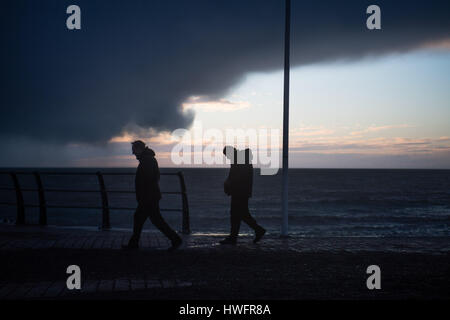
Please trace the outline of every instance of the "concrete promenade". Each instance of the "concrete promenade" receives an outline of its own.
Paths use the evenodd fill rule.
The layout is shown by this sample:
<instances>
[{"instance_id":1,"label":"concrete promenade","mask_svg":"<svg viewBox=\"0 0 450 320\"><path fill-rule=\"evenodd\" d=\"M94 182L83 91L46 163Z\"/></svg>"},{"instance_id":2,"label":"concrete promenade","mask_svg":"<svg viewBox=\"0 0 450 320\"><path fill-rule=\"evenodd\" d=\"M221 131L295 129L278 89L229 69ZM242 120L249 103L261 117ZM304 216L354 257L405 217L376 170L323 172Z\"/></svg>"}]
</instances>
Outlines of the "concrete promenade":
<instances>
[{"instance_id":1,"label":"concrete promenade","mask_svg":"<svg viewBox=\"0 0 450 320\"><path fill-rule=\"evenodd\" d=\"M252 235L242 235L237 246L221 246L217 243L225 235L201 234L183 235L184 245L180 250L170 253L166 251L170 243L158 232L143 232L140 250L124 251L120 247L127 242L131 232L118 230L100 231L93 229L4 225L0 226L0 254L1 258L0 299L56 299L89 298L193 298L278 298L282 299L313 298L402 298L427 296L437 298L449 296L448 282L450 242L448 237L410 238L371 238L355 237L309 238L292 237L281 240L278 235L267 235L258 245L252 244ZM391 287L384 281L386 291L377 297L363 289L366 264L382 264L385 278L392 277L397 286ZM66 289L66 267L72 264L79 265L82 271L82 290L71 290ZM431 282L408 294L409 285L402 282L410 277L417 279L427 278ZM335 288L335 282L346 278L359 287L347 290ZM308 288L308 292L299 293L293 289L300 284ZM314 280L321 284L314 293ZM345 273L350 271L358 274L353 278ZM424 272L414 269L432 267ZM258 286L249 286L252 281L258 282ZM267 288L273 288L274 292L263 292ZM386 274L386 270L392 269L392 275ZM222 286L224 290L218 290L216 286ZM334 271L334 280L329 273ZM440 286L434 290L430 286Z\"/></svg>"}]
</instances>

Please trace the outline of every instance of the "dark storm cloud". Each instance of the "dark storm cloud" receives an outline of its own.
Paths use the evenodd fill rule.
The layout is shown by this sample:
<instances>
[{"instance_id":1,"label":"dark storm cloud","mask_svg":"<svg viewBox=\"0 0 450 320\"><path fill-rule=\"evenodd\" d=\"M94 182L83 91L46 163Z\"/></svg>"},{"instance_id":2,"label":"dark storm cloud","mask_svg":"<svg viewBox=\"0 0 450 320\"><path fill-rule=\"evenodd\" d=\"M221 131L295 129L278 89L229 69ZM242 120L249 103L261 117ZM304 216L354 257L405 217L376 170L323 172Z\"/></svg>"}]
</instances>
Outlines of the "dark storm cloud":
<instances>
[{"instance_id":1,"label":"dark storm cloud","mask_svg":"<svg viewBox=\"0 0 450 320\"><path fill-rule=\"evenodd\" d=\"M284 2L279 0L261 0L111 1L61 1L11 1L1 3L2 35L0 137L7 139L23 138L54 143L83 142L103 142L136 124L141 127L159 130L169 130L190 125L193 115L181 113L180 104L192 94L219 98L247 72L281 69L283 65ZM437 41L450 37L450 1L440 1L300 1L292 1L292 64L297 65L411 50L430 41ZM365 26L367 5L377 3L382 8L382 31L368 31ZM65 28L66 9L69 4L78 4L82 11L82 31L70 31Z\"/></svg>"}]
</instances>

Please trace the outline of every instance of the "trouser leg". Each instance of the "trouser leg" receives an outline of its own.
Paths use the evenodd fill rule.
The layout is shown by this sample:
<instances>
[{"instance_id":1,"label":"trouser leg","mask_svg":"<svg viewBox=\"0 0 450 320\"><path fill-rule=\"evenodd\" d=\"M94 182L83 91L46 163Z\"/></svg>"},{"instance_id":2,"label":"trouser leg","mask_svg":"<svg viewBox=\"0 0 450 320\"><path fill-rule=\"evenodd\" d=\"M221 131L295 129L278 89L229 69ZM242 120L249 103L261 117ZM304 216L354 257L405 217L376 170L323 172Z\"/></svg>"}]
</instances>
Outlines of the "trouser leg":
<instances>
[{"instance_id":1,"label":"trouser leg","mask_svg":"<svg viewBox=\"0 0 450 320\"><path fill-rule=\"evenodd\" d=\"M133 227L133 234L129 242L129 245L138 245L143 226L147 218L148 214L145 209L145 208L138 206L138 207L135 212L134 216Z\"/></svg>"},{"instance_id":2,"label":"trouser leg","mask_svg":"<svg viewBox=\"0 0 450 320\"><path fill-rule=\"evenodd\" d=\"M243 221L256 232L264 230L263 228L257 224L256 220L252 217L249 211L248 204L248 198L232 197L231 204L231 232L230 234L231 238L236 239L239 233L241 221Z\"/></svg>"},{"instance_id":3,"label":"trouser leg","mask_svg":"<svg viewBox=\"0 0 450 320\"><path fill-rule=\"evenodd\" d=\"M242 213L241 220L243 221L256 232L261 231L264 229L259 225L257 223L255 219L251 216L248 206L248 197L245 201L245 204L243 204L243 211L242 209L243 215ZM245 206L245 210L244 208Z\"/></svg>"},{"instance_id":4,"label":"trouser leg","mask_svg":"<svg viewBox=\"0 0 450 320\"><path fill-rule=\"evenodd\" d=\"M240 228L241 221L243 216L245 212L245 210L248 210L248 207L246 207L246 203L248 203L248 199L239 197L232 197L231 200L231 218L231 226L230 237L235 240L238 236Z\"/></svg>"},{"instance_id":5,"label":"trouser leg","mask_svg":"<svg viewBox=\"0 0 450 320\"><path fill-rule=\"evenodd\" d=\"M159 207L159 204L154 204L153 203L152 208L150 215L150 219L154 226L160 230L163 234L173 242L179 240L181 240L180 236L168 225L161 215Z\"/></svg>"},{"instance_id":6,"label":"trouser leg","mask_svg":"<svg viewBox=\"0 0 450 320\"><path fill-rule=\"evenodd\" d=\"M262 230L263 228L257 224L256 220L252 217L247 206L247 207L242 217L242 221L243 221L256 232Z\"/></svg>"}]
</instances>

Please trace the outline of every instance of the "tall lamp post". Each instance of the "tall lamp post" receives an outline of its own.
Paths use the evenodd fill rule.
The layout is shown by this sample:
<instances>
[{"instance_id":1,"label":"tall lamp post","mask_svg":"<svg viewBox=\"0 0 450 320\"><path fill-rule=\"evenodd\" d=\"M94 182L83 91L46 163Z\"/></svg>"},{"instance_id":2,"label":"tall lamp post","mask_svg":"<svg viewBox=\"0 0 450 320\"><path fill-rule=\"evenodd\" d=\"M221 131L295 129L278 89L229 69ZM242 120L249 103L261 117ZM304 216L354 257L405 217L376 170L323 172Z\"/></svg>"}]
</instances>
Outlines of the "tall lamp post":
<instances>
[{"instance_id":1,"label":"tall lamp post","mask_svg":"<svg viewBox=\"0 0 450 320\"><path fill-rule=\"evenodd\" d=\"M285 31L284 66L284 87L283 110L283 137L282 176L282 220L281 237L288 237L288 166L289 136L289 91L290 69L290 10L290 0L285 0Z\"/></svg>"}]
</instances>

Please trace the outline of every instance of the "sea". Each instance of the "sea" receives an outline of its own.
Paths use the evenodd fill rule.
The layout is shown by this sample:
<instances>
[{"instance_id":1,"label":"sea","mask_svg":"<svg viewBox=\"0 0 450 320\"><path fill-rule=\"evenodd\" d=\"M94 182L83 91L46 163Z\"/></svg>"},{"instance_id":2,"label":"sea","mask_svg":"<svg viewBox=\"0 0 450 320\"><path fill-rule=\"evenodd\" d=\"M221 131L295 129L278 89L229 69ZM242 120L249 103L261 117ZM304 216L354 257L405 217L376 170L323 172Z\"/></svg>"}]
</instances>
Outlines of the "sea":
<instances>
[{"instance_id":1,"label":"sea","mask_svg":"<svg viewBox=\"0 0 450 320\"><path fill-rule=\"evenodd\" d=\"M434 237L450 236L450 170L368 169L289 169L289 233L294 236L311 237ZM102 223L102 201L98 179L95 173L100 170L103 174L110 207L128 209L110 209L111 228L119 230L131 230L136 202L134 192L134 168L97 168L29 169L2 169L0 176L0 203L13 203L16 199L12 178L5 172L13 170L31 173L39 169L45 192L48 225L87 228L98 228ZM181 171L185 180L189 210L191 232L199 234L226 234L230 227L230 198L223 191L223 184L229 169L221 168L162 168L161 189L165 192L177 192L181 190L178 176L163 174ZM273 235L281 234L281 170L274 176L261 176L258 168L254 171L253 195L249 202L250 211L254 218ZM19 174L18 178L25 204L35 206L26 208L26 223L37 224L39 220L39 200L35 176L31 174ZM163 209L182 209L182 200L180 194L165 193L160 203L163 216L176 230L182 230L182 211L167 211ZM13 223L16 217L16 206L0 204L0 222ZM242 234L252 232L243 222L241 229ZM148 221L144 230L151 231L156 229ZM107 173L128 173L128 175L111 175ZM88 192L67 192L67 190L83 190ZM98 208L68 208L72 206Z\"/></svg>"}]
</instances>

